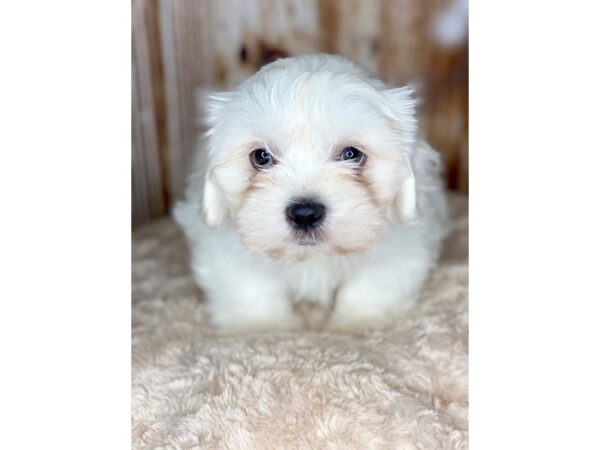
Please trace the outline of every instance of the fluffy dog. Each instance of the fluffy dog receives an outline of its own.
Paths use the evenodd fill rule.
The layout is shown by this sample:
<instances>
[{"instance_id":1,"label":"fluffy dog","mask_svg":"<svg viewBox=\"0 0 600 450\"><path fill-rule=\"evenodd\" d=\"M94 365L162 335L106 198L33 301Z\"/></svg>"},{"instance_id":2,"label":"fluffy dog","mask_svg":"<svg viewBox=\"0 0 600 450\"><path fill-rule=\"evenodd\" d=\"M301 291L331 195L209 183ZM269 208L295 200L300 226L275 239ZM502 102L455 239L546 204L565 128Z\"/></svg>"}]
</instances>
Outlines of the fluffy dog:
<instances>
[{"instance_id":1,"label":"fluffy dog","mask_svg":"<svg viewBox=\"0 0 600 450\"><path fill-rule=\"evenodd\" d=\"M435 265L448 225L438 154L420 138L411 88L389 88L346 58L328 55L307 55L279 60L266 66L231 92L209 95L204 106L207 131L198 151L198 162L190 177L185 200L175 207L175 217L184 230L191 249L193 275L206 294L213 323L223 329L300 329L305 323L296 305L305 301L330 311L327 325L334 330L385 324L400 317L412 304L431 268Z\"/></svg>"}]
</instances>

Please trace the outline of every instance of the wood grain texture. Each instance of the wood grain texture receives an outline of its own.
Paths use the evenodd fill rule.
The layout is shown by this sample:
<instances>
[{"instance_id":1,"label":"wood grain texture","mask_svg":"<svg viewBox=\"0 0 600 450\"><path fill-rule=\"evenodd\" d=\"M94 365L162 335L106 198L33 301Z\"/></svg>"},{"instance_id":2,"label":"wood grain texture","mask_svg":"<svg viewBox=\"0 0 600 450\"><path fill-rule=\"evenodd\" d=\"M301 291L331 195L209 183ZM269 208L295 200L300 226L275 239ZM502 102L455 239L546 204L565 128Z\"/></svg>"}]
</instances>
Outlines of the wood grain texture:
<instances>
[{"instance_id":1,"label":"wood grain texture","mask_svg":"<svg viewBox=\"0 0 600 450\"><path fill-rule=\"evenodd\" d=\"M146 19L146 12L150 4L146 2L134 2L133 6L132 23L133 34L132 39L132 191L132 225L135 226L161 216L165 214L168 198L163 190L164 180L162 174L165 160L161 158L161 148L167 148L166 142L161 142L160 129L160 117L162 105L156 101L156 91L154 87L156 80L157 72L153 58L155 54L148 46L153 42L147 30ZM157 115L157 105L160 111Z\"/></svg>"},{"instance_id":2,"label":"wood grain texture","mask_svg":"<svg viewBox=\"0 0 600 450\"><path fill-rule=\"evenodd\" d=\"M196 137L199 132L194 92L199 88L218 90L231 88L266 63L283 56L320 51L342 54L362 64L385 81L396 86L417 81L422 98L420 113L425 134L435 148L445 156L448 187L464 192L468 192L468 42L452 47L442 46L434 37L432 25L441 12L450 7L452 0L133 0L134 88L133 129L133 213L136 224L165 213L182 192Z\"/></svg>"}]
</instances>

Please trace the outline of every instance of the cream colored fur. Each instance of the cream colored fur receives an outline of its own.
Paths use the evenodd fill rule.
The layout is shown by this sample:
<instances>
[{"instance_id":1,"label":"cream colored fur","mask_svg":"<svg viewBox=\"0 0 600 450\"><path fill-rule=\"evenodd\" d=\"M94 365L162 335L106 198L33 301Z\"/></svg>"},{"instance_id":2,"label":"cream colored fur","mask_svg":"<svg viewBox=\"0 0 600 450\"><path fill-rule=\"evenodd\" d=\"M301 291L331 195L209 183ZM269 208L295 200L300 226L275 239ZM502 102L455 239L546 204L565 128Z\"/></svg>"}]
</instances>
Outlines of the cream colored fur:
<instances>
[{"instance_id":1,"label":"cream colored fur","mask_svg":"<svg viewBox=\"0 0 600 450\"><path fill-rule=\"evenodd\" d=\"M387 329L349 334L280 331L228 336L217 333L208 321L208 308L189 271L187 249L178 227L166 219L136 232L133 239L133 298L132 437L134 450L177 449L400 449L410 450L466 449L468 432L468 245L466 198L452 197L450 204L455 226L446 243L440 264L429 277L413 310L402 320Z\"/></svg>"}]
</instances>

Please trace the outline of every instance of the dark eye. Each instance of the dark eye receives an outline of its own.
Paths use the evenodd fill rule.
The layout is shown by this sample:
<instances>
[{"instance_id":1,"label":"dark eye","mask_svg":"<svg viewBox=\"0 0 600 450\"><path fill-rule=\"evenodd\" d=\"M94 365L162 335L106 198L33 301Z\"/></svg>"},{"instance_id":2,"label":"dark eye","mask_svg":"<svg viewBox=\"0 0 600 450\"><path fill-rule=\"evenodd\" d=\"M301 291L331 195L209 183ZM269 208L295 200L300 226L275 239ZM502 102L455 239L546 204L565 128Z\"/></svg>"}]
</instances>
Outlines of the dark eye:
<instances>
[{"instance_id":1,"label":"dark eye","mask_svg":"<svg viewBox=\"0 0 600 450\"><path fill-rule=\"evenodd\" d=\"M264 149L258 149L250 152L250 160L253 166L258 169L265 169L271 167L274 163L274 159L272 155L268 151Z\"/></svg>"},{"instance_id":2,"label":"dark eye","mask_svg":"<svg viewBox=\"0 0 600 450\"><path fill-rule=\"evenodd\" d=\"M354 147L349 146L344 148L341 153L339 157L340 161L354 161L359 164L363 163L366 157L363 153Z\"/></svg>"}]
</instances>

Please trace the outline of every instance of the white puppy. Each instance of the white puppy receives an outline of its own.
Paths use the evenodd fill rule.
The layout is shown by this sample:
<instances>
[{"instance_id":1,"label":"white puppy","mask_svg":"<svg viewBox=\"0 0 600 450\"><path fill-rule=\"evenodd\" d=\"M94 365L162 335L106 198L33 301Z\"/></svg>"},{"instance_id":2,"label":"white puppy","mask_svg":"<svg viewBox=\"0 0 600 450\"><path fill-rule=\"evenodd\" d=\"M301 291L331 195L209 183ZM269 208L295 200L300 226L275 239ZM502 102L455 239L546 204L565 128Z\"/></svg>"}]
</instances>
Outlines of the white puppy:
<instances>
[{"instance_id":1,"label":"white puppy","mask_svg":"<svg viewBox=\"0 0 600 450\"><path fill-rule=\"evenodd\" d=\"M413 96L409 88L390 89L346 58L328 55L307 55L279 60L266 66L233 91L209 96L205 109L208 131L198 150L198 163L190 179L185 201L176 205L175 216L184 230L191 248L193 275L205 293L214 325L224 329L297 329L304 324L295 307L299 302L310 302L332 310L328 326L335 329L384 324L401 316L412 304L431 268L435 265L448 225L438 155L419 136Z\"/></svg>"}]
</instances>

